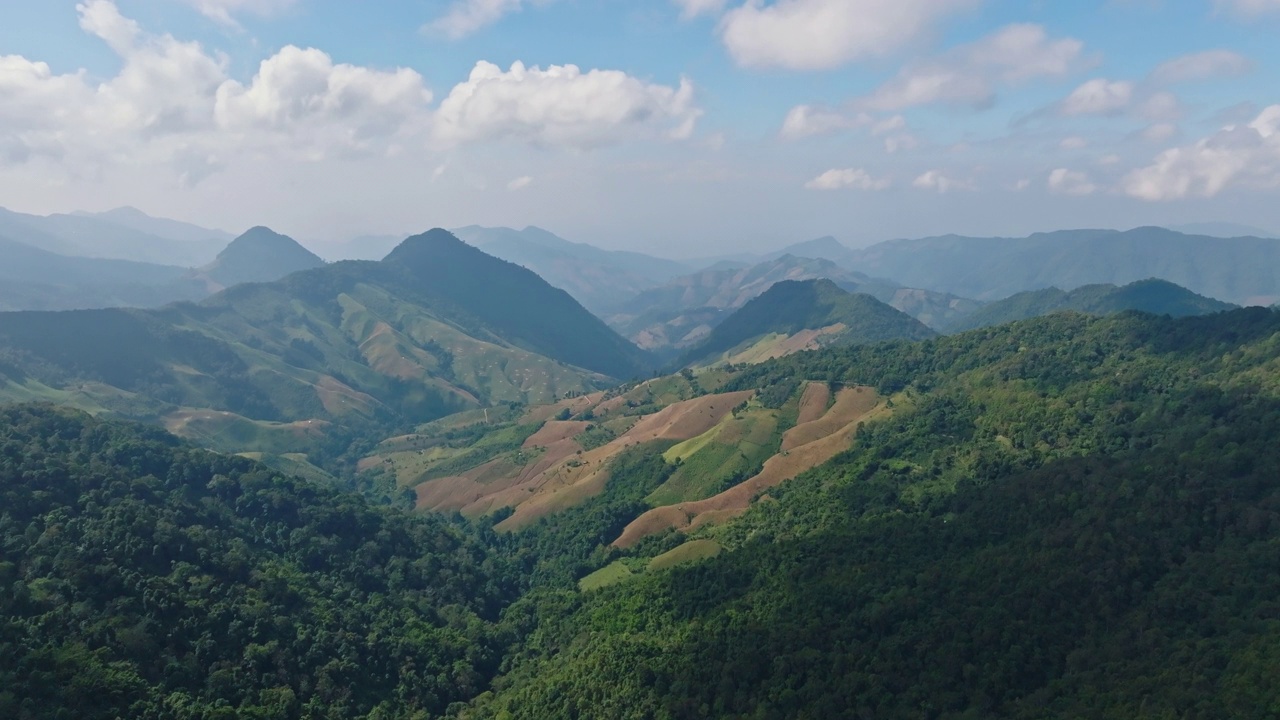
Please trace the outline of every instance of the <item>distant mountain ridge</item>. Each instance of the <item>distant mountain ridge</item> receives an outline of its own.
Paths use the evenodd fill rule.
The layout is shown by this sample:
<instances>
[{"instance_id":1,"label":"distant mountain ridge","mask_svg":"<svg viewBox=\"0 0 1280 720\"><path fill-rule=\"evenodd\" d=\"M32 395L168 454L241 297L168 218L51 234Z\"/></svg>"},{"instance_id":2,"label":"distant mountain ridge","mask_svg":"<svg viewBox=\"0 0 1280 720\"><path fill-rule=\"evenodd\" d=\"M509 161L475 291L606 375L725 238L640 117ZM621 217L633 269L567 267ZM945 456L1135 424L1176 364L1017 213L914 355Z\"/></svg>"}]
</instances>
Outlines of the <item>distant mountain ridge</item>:
<instances>
[{"instance_id":1,"label":"distant mountain ridge","mask_svg":"<svg viewBox=\"0 0 1280 720\"><path fill-rule=\"evenodd\" d=\"M934 337L936 333L914 318L868 295L847 292L828 279L781 281L747 303L714 328L706 339L689 350L682 359L681 365L705 362L722 354L732 363L734 350L748 350L747 346L767 336L775 338L768 348L750 348L750 355L764 360L803 350L836 345L851 345L898 339L922 340Z\"/></svg>"},{"instance_id":2,"label":"distant mountain ridge","mask_svg":"<svg viewBox=\"0 0 1280 720\"><path fill-rule=\"evenodd\" d=\"M587 244L567 241L543 229L531 226L521 230L469 226L452 231L460 239L494 256L523 266L537 273L554 286L564 289L587 308L598 313L607 312L627 298L685 273L691 269L688 265L635 252L606 250Z\"/></svg>"},{"instance_id":3,"label":"distant mountain ridge","mask_svg":"<svg viewBox=\"0 0 1280 720\"><path fill-rule=\"evenodd\" d=\"M184 268L121 260L72 257L57 254L0 236L0 311L25 310L73 310L112 306L155 306L178 300L195 300L208 295L202 284L189 280Z\"/></svg>"},{"instance_id":4,"label":"distant mountain ridge","mask_svg":"<svg viewBox=\"0 0 1280 720\"><path fill-rule=\"evenodd\" d=\"M228 241L217 231L210 231L211 235L200 240L179 239L193 237L191 225L147 217L136 211L116 211L103 215L77 214L57 214L42 216L20 213L0 208L0 235L51 252L68 256L126 260L191 268L210 263ZM177 232L180 237L161 236L154 233L164 228Z\"/></svg>"},{"instance_id":5,"label":"distant mountain ridge","mask_svg":"<svg viewBox=\"0 0 1280 720\"><path fill-rule=\"evenodd\" d=\"M608 317L611 326L643 347L654 349L686 349L701 341L721 320L779 282L791 280L831 279L847 292L868 294L930 325L940 324L977 308L980 304L966 299L925 290L905 288L893 281L876 278L841 267L831 260L785 254L750 267L709 269L679 278L662 286L638 294L624 306L624 310Z\"/></svg>"},{"instance_id":6,"label":"distant mountain ridge","mask_svg":"<svg viewBox=\"0 0 1280 720\"><path fill-rule=\"evenodd\" d=\"M1002 298L1024 291L1056 287L1072 288L1094 284L1122 285L1148 278L1161 278L1199 294L1239 304L1269 305L1280 298L1280 240L1247 237L1227 238L1188 235L1157 227L1146 227L1125 231L1103 230L1070 230L1036 234L1025 238L977 238L954 235L920 239L888 241L856 252L852 262L862 272L890 277L907 285L983 300Z\"/></svg>"},{"instance_id":7,"label":"distant mountain ridge","mask_svg":"<svg viewBox=\"0 0 1280 720\"><path fill-rule=\"evenodd\" d=\"M605 326L570 297L527 270L480 252L439 229L407 239L383 261L347 261L296 272L277 282L240 284L197 304L180 303L157 310L98 310L57 313L0 313L0 400L49 400L97 412L162 422L171 430L230 452L302 452L312 438L398 427L497 403L545 402L602 388L613 381L647 375L653 364L649 357Z\"/></svg>"},{"instance_id":8,"label":"distant mountain ridge","mask_svg":"<svg viewBox=\"0 0 1280 720\"><path fill-rule=\"evenodd\" d=\"M1174 317L1204 315L1235 309L1239 306L1198 295L1173 283L1157 279L1148 279L1120 287L1113 285L1087 285L1067 292L1056 288L1019 293L1003 300L991 303L958 320L946 329L955 332L993 326L1056 312L1070 310L1095 315L1105 315L1131 310Z\"/></svg>"}]
</instances>

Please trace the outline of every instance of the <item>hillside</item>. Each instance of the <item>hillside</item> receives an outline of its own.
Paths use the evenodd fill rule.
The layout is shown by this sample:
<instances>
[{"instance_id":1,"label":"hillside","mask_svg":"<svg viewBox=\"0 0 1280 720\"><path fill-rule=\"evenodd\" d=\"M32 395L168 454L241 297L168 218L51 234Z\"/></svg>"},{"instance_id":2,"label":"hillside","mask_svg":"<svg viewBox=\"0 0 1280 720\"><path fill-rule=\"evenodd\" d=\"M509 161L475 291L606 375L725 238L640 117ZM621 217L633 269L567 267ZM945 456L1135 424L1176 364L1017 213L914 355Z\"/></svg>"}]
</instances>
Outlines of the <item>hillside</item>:
<instances>
[{"instance_id":1,"label":"hillside","mask_svg":"<svg viewBox=\"0 0 1280 720\"><path fill-rule=\"evenodd\" d=\"M123 306L154 307L178 300L194 300L208 295L201 283L190 280L184 268L127 261L64 256L0 236L0 311L27 310L65 310Z\"/></svg>"},{"instance_id":2,"label":"hillside","mask_svg":"<svg viewBox=\"0 0 1280 720\"><path fill-rule=\"evenodd\" d=\"M235 452L318 453L317 464L333 461L353 438L425 421L456 411L502 403L545 402L605 386L607 375L644 373L644 355L559 291L528 271L490 257L439 231L407 239L386 261L338 263L294 274L278 282L235 286L199 304L181 304L154 311L132 310L0 314L0 398L8 400L52 400L93 411L158 422L220 450Z\"/></svg>"},{"instance_id":3,"label":"hillside","mask_svg":"<svg viewBox=\"0 0 1280 720\"><path fill-rule=\"evenodd\" d=\"M634 252L608 251L585 244L570 242L540 228L528 227L523 230L470 226L452 231L462 240L494 256L530 269L554 286L565 290L588 309L598 313L607 312L628 298L688 272L689 268L683 264Z\"/></svg>"},{"instance_id":4,"label":"hillside","mask_svg":"<svg viewBox=\"0 0 1280 720\"><path fill-rule=\"evenodd\" d=\"M1270 305L1280 298L1280 240L1247 237L1223 238L1189 235L1155 227L1144 227L1122 232L1110 230L1076 230L1042 233L1019 239L951 236L886 242L856 252L856 267L867 273L893 278L907 285L983 300L1002 298L1021 292L1052 287L1074 288L1092 284L1122 285L1149 278L1161 278L1202 295L1244 305Z\"/></svg>"},{"instance_id":5,"label":"hillside","mask_svg":"<svg viewBox=\"0 0 1280 720\"><path fill-rule=\"evenodd\" d=\"M113 221L111 215L59 214L41 216L16 212L0 208L0 235L51 252L68 256L125 260L190 268L202 266L212 260L227 241L214 234L192 241L189 227L178 232L180 238L158 235L153 232L165 228L163 223L141 224L137 215L129 214L124 223Z\"/></svg>"},{"instance_id":6,"label":"hillside","mask_svg":"<svg viewBox=\"0 0 1280 720\"><path fill-rule=\"evenodd\" d=\"M401 511L373 505L364 497L278 474L254 462L201 451L153 428L95 421L83 415L44 407L0 408L0 502L3 506L0 611L0 717L19 718L372 717L442 716L451 703L470 700L495 672L505 639L496 622L499 610L513 598L510 569L483 562L488 550L477 538L442 519L412 517Z\"/></svg>"},{"instance_id":7,"label":"hillside","mask_svg":"<svg viewBox=\"0 0 1280 720\"><path fill-rule=\"evenodd\" d=\"M250 282L272 282L293 273L322 266L324 261L289 237L276 233L266 227L255 227L235 239L221 251L213 262L197 270L196 277L207 280L219 289Z\"/></svg>"},{"instance_id":8,"label":"hillside","mask_svg":"<svg viewBox=\"0 0 1280 720\"><path fill-rule=\"evenodd\" d=\"M878 279L842 268L831 261L786 254L748 267L719 266L678 278L662 286L638 294L607 319L612 327L641 346L672 358L703 341L717 324L777 283L788 280L830 279L849 292L868 294L934 327L940 326L977 308L980 303L936 292L906 288L893 281Z\"/></svg>"},{"instance_id":9,"label":"hillside","mask_svg":"<svg viewBox=\"0 0 1280 720\"><path fill-rule=\"evenodd\" d=\"M1236 306L1199 295L1179 286L1162 280L1150 279L1119 287L1112 285L1089 285L1067 292L1055 288L1021 293L986 305L959 320L946 330L959 331L997 325L1061 311L1069 310L1096 315L1104 315L1131 310L1176 317L1212 314L1232 309Z\"/></svg>"},{"instance_id":10,"label":"hillside","mask_svg":"<svg viewBox=\"0 0 1280 720\"><path fill-rule=\"evenodd\" d=\"M899 339L920 340L934 336L933 331L915 319L868 295L845 292L831 280L781 281L748 302L714 328L705 340L690 348L680 360L681 365L720 361L737 362L770 359L803 350L840 345L860 344Z\"/></svg>"},{"instance_id":11,"label":"hillside","mask_svg":"<svg viewBox=\"0 0 1280 720\"><path fill-rule=\"evenodd\" d=\"M918 717L927 706L929 718L1264 717L1280 696L1272 670L1280 643L1273 599L1280 590L1272 559L1280 531L1280 465L1271 449L1277 426L1280 315L1267 310L1238 310L1211 318L1057 315L921 343L832 349L777 360L734 375L715 391L779 398L786 425L845 407L822 386L877 388L893 402L833 436L840 451L782 485L728 478L740 496L653 508L642 494L667 485L709 439L631 447L597 494L516 535L523 547L546 548L540 577L577 577L579 594L547 594L531 612L544 619L519 647L519 657L465 717ZM783 461L801 454L794 431Z\"/></svg>"}]
</instances>

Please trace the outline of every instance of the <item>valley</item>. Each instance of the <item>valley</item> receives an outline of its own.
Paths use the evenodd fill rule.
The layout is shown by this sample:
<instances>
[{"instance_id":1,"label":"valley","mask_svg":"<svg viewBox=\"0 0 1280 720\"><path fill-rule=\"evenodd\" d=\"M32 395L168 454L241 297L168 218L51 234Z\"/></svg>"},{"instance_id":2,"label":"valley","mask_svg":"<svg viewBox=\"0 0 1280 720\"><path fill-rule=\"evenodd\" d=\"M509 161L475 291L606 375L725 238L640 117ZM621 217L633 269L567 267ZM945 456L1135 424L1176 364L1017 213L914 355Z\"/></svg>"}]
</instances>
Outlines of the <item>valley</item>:
<instances>
[{"instance_id":1,"label":"valley","mask_svg":"<svg viewBox=\"0 0 1280 720\"><path fill-rule=\"evenodd\" d=\"M929 698L949 698L937 717L968 717L979 708L1004 717L1075 716L1095 706L1122 717L1141 705L1176 712L1210 696L1210 716L1229 716L1248 702L1239 679L1266 672L1270 605L1275 575L1260 570L1280 528L1271 447L1280 318L1273 309L1240 308L1161 280L1027 291L996 301L965 300L784 253L753 267L705 271L689 282L664 265L624 289L654 302L643 349L531 270L489 255L441 229L404 239L381 261L324 262L287 237L255 227L195 274L213 295L155 308L0 313L0 440L6 509L0 517L0 578L23 589L0 603L18 660L0 662L0 710L12 714L29 697L94 709L85 716L166 716L165 702L299 716L563 717L809 716L852 708L904 717ZM1204 589L1185 621L1164 612L1178 588L1203 582L1210 564L1252 574ZM93 555L68 566L43 559L106 535L151 553ZM1229 670L1198 681L1211 690L1188 696L1168 668L1193 673L1191 647ZM379 682L339 691L332 659L382 668ZM335 592L350 599L340 622L364 633L362 641L309 635L333 626ZM210 654L198 610L240 625ZM1096 623L1100 616L1130 632L1156 632L1138 654ZM72 603L107 631L87 634L57 620ZM1041 654L1026 658L1012 644L972 639L1002 632L1037 643ZM906 646L968 661L922 667ZM1233 605L1228 633L1205 633L1201 623ZM512 253L525 234L484 234L485 242ZM563 256L582 251L532 232L533 240ZM625 270L632 259L592 253L587 258ZM32 467L63 466L75 489ZM152 519L130 525L100 503ZM1106 676L1072 658L1107 657ZM55 700L55 687L74 680L87 688ZM160 622L183 622L181 633L158 634ZM100 584L122 570L136 585ZM162 670L153 654L191 670ZM52 626L53 649L33 649Z\"/></svg>"}]
</instances>

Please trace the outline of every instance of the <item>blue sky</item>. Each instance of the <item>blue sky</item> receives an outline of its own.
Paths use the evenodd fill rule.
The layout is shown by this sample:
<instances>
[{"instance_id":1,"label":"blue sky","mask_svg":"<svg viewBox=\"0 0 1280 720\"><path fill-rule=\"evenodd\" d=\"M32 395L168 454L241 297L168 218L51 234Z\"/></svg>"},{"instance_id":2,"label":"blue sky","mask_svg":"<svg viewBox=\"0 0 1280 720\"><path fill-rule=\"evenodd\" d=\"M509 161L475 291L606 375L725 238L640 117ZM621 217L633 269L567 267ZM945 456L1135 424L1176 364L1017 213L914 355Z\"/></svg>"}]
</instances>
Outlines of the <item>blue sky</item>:
<instances>
[{"instance_id":1,"label":"blue sky","mask_svg":"<svg viewBox=\"0 0 1280 720\"><path fill-rule=\"evenodd\" d=\"M364 234L404 234L435 226L535 224L595 245L685 256L767 248L829 234L854 246L896 237L947 233L1010 235L1060 228L1227 221L1280 230L1280 42L1280 0L631 0L395 0L369 3L329 0L85 0L78 2L8 3L0 10L0 192L11 209L40 213L134 205L150 212L234 230L263 223L302 239L333 244Z\"/></svg>"}]
</instances>

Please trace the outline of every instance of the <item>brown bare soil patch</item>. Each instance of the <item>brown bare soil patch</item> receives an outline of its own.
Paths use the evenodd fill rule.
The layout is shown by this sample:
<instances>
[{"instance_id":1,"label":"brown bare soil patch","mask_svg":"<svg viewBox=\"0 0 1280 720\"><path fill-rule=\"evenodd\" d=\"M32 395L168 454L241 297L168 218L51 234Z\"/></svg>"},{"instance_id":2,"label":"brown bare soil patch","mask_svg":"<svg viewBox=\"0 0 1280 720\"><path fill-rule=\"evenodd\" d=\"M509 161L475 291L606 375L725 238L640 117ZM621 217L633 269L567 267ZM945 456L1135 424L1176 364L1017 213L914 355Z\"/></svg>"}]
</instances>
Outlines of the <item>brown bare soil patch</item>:
<instances>
[{"instance_id":1,"label":"brown bare soil patch","mask_svg":"<svg viewBox=\"0 0 1280 720\"><path fill-rule=\"evenodd\" d=\"M830 398L831 392L829 383L821 382L811 382L807 385L800 401L798 418L796 422L797 426L814 421L822 417L826 412Z\"/></svg>"},{"instance_id":2,"label":"brown bare soil patch","mask_svg":"<svg viewBox=\"0 0 1280 720\"><path fill-rule=\"evenodd\" d=\"M503 505L516 505L515 513L496 527L503 530L517 529L551 513L572 506L601 492L608 481L608 462L626 447L661 440L686 440L700 435L715 426L739 404L750 399L755 392L745 391L702 397L674 404L656 413L642 418L627 432L604 446L569 457L509 489L496 498Z\"/></svg>"},{"instance_id":3,"label":"brown bare soil patch","mask_svg":"<svg viewBox=\"0 0 1280 720\"><path fill-rule=\"evenodd\" d=\"M879 402L873 390L863 389L860 394L851 388L838 394L836 404L822 418L805 425L815 427L835 413L845 422L827 434L774 456L767 461L759 474L728 490L708 499L658 508L646 512L630 524L613 544L622 548L631 547L644 538L671 528L684 530L724 521L744 512L759 493L820 465L852 446L858 423L887 411ZM838 410L842 395L847 392L868 398L845 399L845 405ZM854 413L852 408L862 407L862 413Z\"/></svg>"},{"instance_id":4,"label":"brown bare soil patch","mask_svg":"<svg viewBox=\"0 0 1280 720\"><path fill-rule=\"evenodd\" d=\"M523 443L523 448L546 447L558 442L572 438L585 431L591 423L583 421L548 421L535 433Z\"/></svg>"},{"instance_id":5,"label":"brown bare soil patch","mask_svg":"<svg viewBox=\"0 0 1280 720\"><path fill-rule=\"evenodd\" d=\"M520 419L520 423L529 423L547 421L559 414L564 409L569 409L571 414L576 415L588 409L592 408L603 399L605 393L601 391L573 398L566 399L552 404L536 406L529 409L527 413Z\"/></svg>"},{"instance_id":6,"label":"brown bare soil patch","mask_svg":"<svg viewBox=\"0 0 1280 720\"><path fill-rule=\"evenodd\" d=\"M817 419L801 423L784 434L781 449L785 452L829 436L865 414L879 404L879 399L874 390L862 387L842 389L836 394L834 405Z\"/></svg>"}]
</instances>

